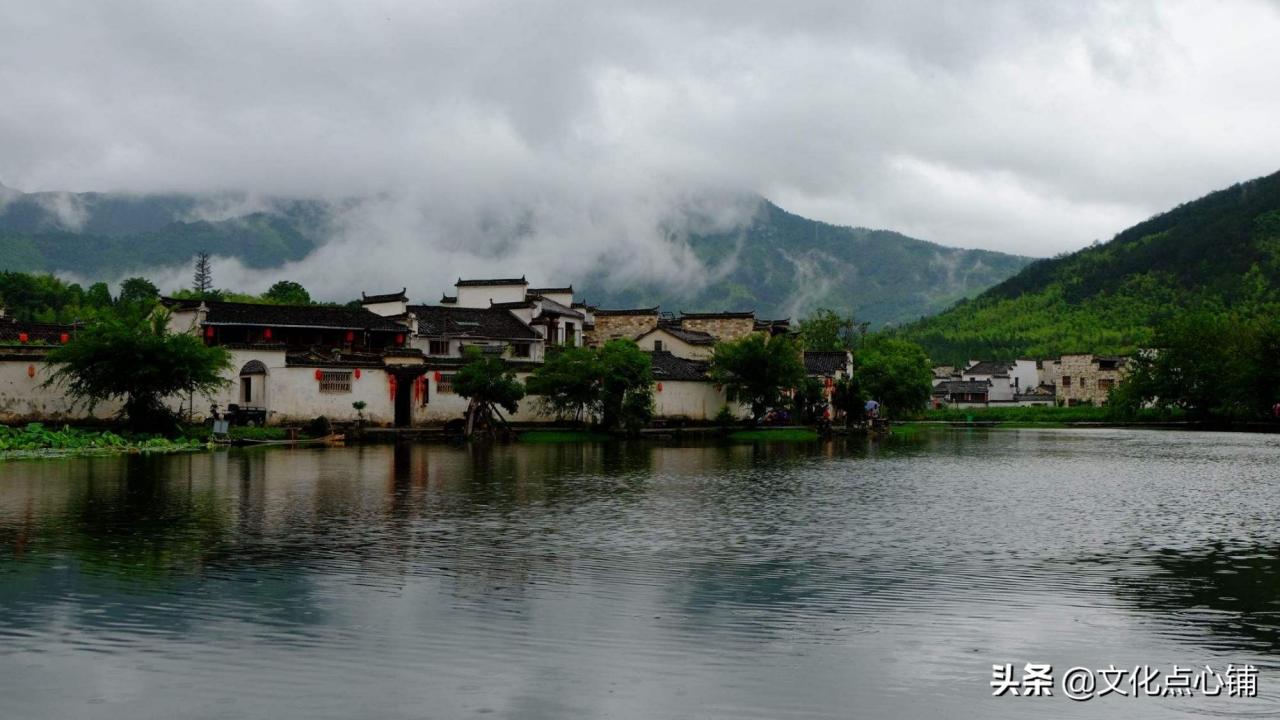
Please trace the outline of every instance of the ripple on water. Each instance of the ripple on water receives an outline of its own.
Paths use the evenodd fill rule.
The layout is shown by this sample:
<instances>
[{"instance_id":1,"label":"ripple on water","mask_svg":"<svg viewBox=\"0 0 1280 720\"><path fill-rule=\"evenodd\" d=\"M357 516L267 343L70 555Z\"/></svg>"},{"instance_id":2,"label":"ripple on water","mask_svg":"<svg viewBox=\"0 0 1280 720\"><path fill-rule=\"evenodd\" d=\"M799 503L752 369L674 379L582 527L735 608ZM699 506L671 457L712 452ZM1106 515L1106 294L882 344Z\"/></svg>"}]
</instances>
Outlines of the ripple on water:
<instances>
[{"instance_id":1,"label":"ripple on water","mask_svg":"<svg viewBox=\"0 0 1280 720\"><path fill-rule=\"evenodd\" d=\"M1280 610L1274 589L1280 565L1275 437L1138 431L943 431L878 444L694 446L615 445L498 447L481 453L436 445L218 454L185 457L64 461L56 475L31 462L0 467L0 537L15 549L0 558L0 692L29 716L78 716L90 701L96 717L162 717L179 705L200 717L406 717L490 714L501 717L757 717L938 716L1017 717L1065 712L1064 705L990 702L988 684L992 662L1052 661L1057 665L1255 663L1273 671L1280 646ZM1276 711L1273 699L1249 704L1157 701L1126 706L1127 717L1163 717L1176 713L1232 716ZM1071 712L1112 716L1116 707L1097 703Z\"/></svg>"}]
</instances>

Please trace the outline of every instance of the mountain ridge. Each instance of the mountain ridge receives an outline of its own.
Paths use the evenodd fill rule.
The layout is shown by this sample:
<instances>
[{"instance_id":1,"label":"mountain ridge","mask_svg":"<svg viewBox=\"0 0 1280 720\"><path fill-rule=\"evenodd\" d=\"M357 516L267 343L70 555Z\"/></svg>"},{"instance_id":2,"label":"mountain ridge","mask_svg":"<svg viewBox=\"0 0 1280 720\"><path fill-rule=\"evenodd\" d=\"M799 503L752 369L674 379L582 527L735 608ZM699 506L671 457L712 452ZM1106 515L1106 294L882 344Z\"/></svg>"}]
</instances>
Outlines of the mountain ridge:
<instances>
[{"instance_id":1,"label":"mountain ridge","mask_svg":"<svg viewBox=\"0 0 1280 720\"><path fill-rule=\"evenodd\" d=\"M828 224L792 214L763 198L755 197L756 210L748 224L730 230L683 234L681 239L708 271L706 282L692 288L676 288L659 280L633 282L621 287L601 269L581 277L556 279L576 284L581 296L600 306L616 307L659 304L670 309L727 310L753 309L762 315L798 318L822 306L849 313L878 326L936 312L1007 277L1031 262L1029 258L990 251L953 248L890 231ZM23 193L6 189L0 196L0 270L71 273L90 280L106 280L186 263L199 251L238 258L250 268L268 269L303 259L326 242L340 206L320 201L253 198L235 193L199 195L177 193L143 194L45 192Z\"/></svg>"},{"instance_id":2,"label":"mountain ridge","mask_svg":"<svg viewBox=\"0 0 1280 720\"><path fill-rule=\"evenodd\" d=\"M1261 307L1280 300L1280 176L1279 172L1233 185L1181 204L1118 233L1110 240L1058 257L1037 261L970 300L962 301L942 313L904 326L899 334L924 345L936 361L953 363L976 357L1005 360L1021 356L1048 356L1071 352L1130 354L1152 342L1156 325L1181 311L1196 308Z\"/></svg>"}]
</instances>

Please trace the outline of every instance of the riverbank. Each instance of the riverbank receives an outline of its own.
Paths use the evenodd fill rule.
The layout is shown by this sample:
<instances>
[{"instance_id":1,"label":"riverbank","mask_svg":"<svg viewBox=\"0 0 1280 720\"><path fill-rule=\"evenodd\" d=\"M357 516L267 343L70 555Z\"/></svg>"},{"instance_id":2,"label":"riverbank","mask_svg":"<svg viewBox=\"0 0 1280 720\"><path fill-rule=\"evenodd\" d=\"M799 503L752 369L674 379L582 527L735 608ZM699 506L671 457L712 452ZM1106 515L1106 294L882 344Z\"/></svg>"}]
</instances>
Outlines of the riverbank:
<instances>
[{"instance_id":1,"label":"riverbank","mask_svg":"<svg viewBox=\"0 0 1280 720\"><path fill-rule=\"evenodd\" d=\"M93 430L70 427L50 428L41 423L31 423L20 427L0 426L0 459L10 459L96 455L187 452L205 448L205 442L187 436L173 439L150 435L118 434L109 430Z\"/></svg>"},{"instance_id":2,"label":"riverbank","mask_svg":"<svg viewBox=\"0 0 1280 720\"><path fill-rule=\"evenodd\" d=\"M1122 415L1105 406L1076 406L1070 407L943 408L927 410L902 421L911 425L926 425L1015 428L1140 428L1207 431L1254 432L1269 433L1280 432L1280 422L1261 420L1192 419L1180 411L1143 410L1135 414Z\"/></svg>"}]
</instances>

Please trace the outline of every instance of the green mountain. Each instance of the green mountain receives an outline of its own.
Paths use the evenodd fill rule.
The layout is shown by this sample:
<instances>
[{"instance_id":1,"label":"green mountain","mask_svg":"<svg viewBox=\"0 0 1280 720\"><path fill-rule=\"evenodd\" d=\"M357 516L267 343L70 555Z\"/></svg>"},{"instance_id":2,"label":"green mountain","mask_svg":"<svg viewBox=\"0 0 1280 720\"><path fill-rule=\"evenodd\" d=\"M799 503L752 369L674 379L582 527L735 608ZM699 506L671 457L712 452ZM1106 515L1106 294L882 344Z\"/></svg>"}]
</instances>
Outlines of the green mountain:
<instances>
[{"instance_id":1,"label":"green mountain","mask_svg":"<svg viewBox=\"0 0 1280 720\"><path fill-rule=\"evenodd\" d=\"M1036 262L970 301L962 301L943 313L903 327L901 334L924 345L935 361L955 363L968 358L1008 359L1020 356L1050 356L1068 352L1127 354L1152 342L1153 327L1179 311L1195 308L1214 310L1241 307L1257 307L1280 299L1280 172L1217 191L1131 227L1109 241L1067 255Z\"/></svg>"},{"instance_id":2,"label":"green mountain","mask_svg":"<svg viewBox=\"0 0 1280 720\"><path fill-rule=\"evenodd\" d=\"M1033 259L990 251L949 248L890 231L829 225L790 213L761 198L753 221L745 227L728 233L695 234L687 238L691 249L708 270L707 282L683 291L654 283L640 283L619 287L598 277L576 283L578 295L601 307L633 307L660 304L667 310L756 310L760 316L800 318L822 307L855 314L858 319L875 325L914 318L942 310L962 298L971 296L1025 267Z\"/></svg>"},{"instance_id":3,"label":"green mountain","mask_svg":"<svg viewBox=\"0 0 1280 720\"><path fill-rule=\"evenodd\" d=\"M246 197L231 194L207 196L169 194L143 195L51 192L21 193L0 185L0 270L70 272L94 279L106 279L161 266L187 263L201 249L220 256L235 256L251 267L271 267L304 257L322 242L331 213L328 204L309 201L271 200L251 204ZM228 216L224 219L200 219L211 214Z\"/></svg>"}]
</instances>

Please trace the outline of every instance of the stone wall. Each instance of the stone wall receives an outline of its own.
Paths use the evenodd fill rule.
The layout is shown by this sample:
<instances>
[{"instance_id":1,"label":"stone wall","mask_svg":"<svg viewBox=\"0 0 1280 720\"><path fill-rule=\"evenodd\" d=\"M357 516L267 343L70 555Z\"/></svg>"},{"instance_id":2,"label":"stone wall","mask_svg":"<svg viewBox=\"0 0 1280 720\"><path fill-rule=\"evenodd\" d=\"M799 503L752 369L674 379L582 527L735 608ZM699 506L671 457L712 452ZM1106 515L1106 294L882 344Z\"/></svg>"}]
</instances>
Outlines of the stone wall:
<instances>
[{"instance_id":1,"label":"stone wall","mask_svg":"<svg viewBox=\"0 0 1280 720\"><path fill-rule=\"evenodd\" d=\"M596 313L594 328L587 330L585 337L587 346L599 346L610 340L621 338L633 339L657 326L658 322L658 314L654 311L620 314L608 314Z\"/></svg>"},{"instance_id":2,"label":"stone wall","mask_svg":"<svg viewBox=\"0 0 1280 720\"><path fill-rule=\"evenodd\" d=\"M711 335L718 341L725 341L736 340L751 334L755 327L755 321L753 316L738 317L690 317L686 316L680 318L680 324L683 329L706 332Z\"/></svg>"},{"instance_id":3,"label":"stone wall","mask_svg":"<svg viewBox=\"0 0 1280 720\"><path fill-rule=\"evenodd\" d=\"M1056 385L1056 396L1059 402L1066 405L1089 404L1099 405L1104 404L1111 390L1124 379L1124 362L1113 358L1100 358L1087 354L1074 355L1064 355L1057 360L1042 362L1040 382ZM1116 367L1106 367L1112 364Z\"/></svg>"}]
</instances>

